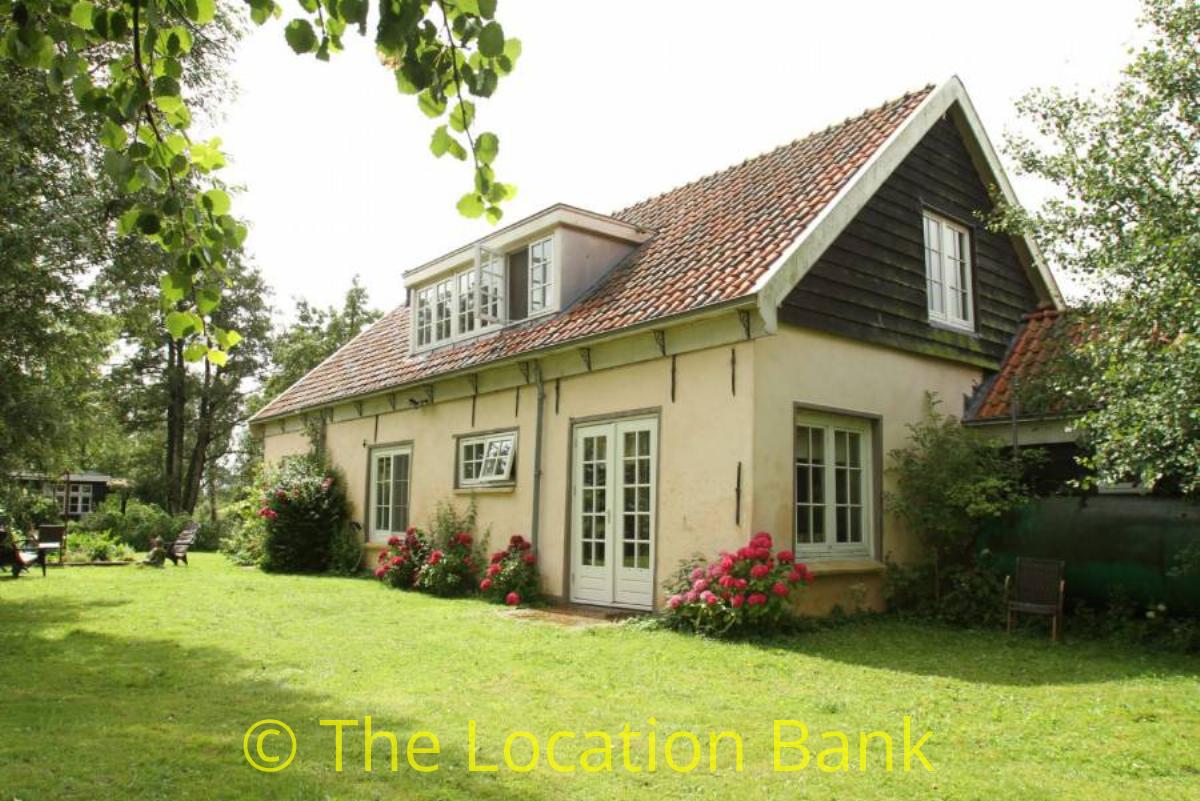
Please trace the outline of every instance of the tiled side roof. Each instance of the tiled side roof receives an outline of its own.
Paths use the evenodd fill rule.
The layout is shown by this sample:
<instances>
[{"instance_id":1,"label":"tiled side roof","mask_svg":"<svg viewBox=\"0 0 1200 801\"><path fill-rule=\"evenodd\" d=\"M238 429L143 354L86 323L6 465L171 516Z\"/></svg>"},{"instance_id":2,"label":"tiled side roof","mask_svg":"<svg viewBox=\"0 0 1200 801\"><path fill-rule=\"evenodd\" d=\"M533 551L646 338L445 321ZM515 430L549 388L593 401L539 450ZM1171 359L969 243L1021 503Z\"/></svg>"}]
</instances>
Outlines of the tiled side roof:
<instances>
[{"instance_id":1,"label":"tiled side roof","mask_svg":"<svg viewBox=\"0 0 1200 801\"><path fill-rule=\"evenodd\" d=\"M1067 312L1044 308L1025 315L1023 324L1017 332L997 374L981 387L967 417L969 422L1011 418L1013 409L1014 394L1022 387L1036 387L1066 350L1078 341L1081 328L1075 317ZM1069 412L1061 403L1040 402L1039 414L1065 414ZM1018 417L1026 416L1031 412L1019 400L1017 410Z\"/></svg>"},{"instance_id":2,"label":"tiled side roof","mask_svg":"<svg viewBox=\"0 0 1200 801\"><path fill-rule=\"evenodd\" d=\"M394 310L263 408L254 418L260 420L352 398L541 349L734 300L751 294L758 280L933 89L928 86L800 140L617 212L615 218L654 230L655 234L577 303L557 315L478 339L415 355L408 353L409 311L404 307Z\"/></svg>"}]
</instances>

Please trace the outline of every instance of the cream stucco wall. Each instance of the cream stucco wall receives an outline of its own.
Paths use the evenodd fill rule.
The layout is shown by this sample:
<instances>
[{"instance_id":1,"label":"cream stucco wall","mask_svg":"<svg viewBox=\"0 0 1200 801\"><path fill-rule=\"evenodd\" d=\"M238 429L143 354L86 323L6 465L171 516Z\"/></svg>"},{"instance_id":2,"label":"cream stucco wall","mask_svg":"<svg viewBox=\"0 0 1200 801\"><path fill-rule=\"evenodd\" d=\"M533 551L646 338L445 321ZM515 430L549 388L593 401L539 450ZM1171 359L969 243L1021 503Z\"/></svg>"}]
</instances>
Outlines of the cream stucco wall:
<instances>
[{"instance_id":1,"label":"cream stucco wall","mask_svg":"<svg viewBox=\"0 0 1200 801\"><path fill-rule=\"evenodd\" d=\"M577 351L540 359L545 390L538 550L545 592L555 597L570 597L570 454L573 424L639 412L659 420L655 603L662 604L662 584L682 558L739 547L753 531L767 530L785 544L792 532L793 408L798 403L877 417L883 455L907 441L906 425L922 417L925 390L937 392L954 413L980 376L979 369L791 327L746 341L737 322L716 320L694 324L693 338L712 337L722 343L675 354L675 400L671 396L672 355L661 356L649 334L633 343L591 350L592 370L583 369ZM481 375L472 425L470 393L438 390L436 402L413 408L406 393L397 401L335 411L325 439L331 457L346 473L356 518L364 525L370 447L401 443L412 445L411 523L426 525L440 500L453 500L462 506L475 497L481 529L489 529L495 547L515 533L531 535L537 395L536 371L523 378L511 366L500 377ZM511 427L519 432L514 488L471 493L454 489L455 436ZM880 572L865 565L830 564L809 595L805 608L819 612L838 602L845 607L880 605ZM271 461L309 446L297 419L280 429L278 422L264 426L266 456ZM884 517L881 557L907 560L915 554L916 542L893 518ZM739 462L742 484L740 524L735 522ZM683 342L682 333L667 342Z\"/></svg>"},{"instance_id":2,"label":"cream stucco wall","mask_svg":"<svg viewBox=\"0 0 1200 801\"><path fill-rule=\"evenodd\" d=\"M793 430L795 405L834 410L872 418L877 431L875 459L885 493L893 485L886 469L888 452L907 444L907 425L923 418L926 391L937 393L946 412L961 415L963 398L981 378L981 370L963 364L894 350L791 326L780 326L777 335L755 339L755 375L753 524L756 529L789 536L793 526ZM836 602L849 609L859 602L855 598L865 584L867 599L863 606L880 607L880 573L863 564L860 571L847 571L848 564L827 565L827 580L815 582L810 607L827 607ZM876 562L885 558L907 562L918 554L919 545L911 532L885 510L873 557ZM820 577L821 564L814 563Z\"/></svg>"},{"instance_id":3,"label":"cream stucco wall","mask_svg":"<svg viewBox=\"0 0 1200 801\"><path fill-rule=\"evenodd\" d=\"M731 347L724 347L679 354L675 359L676 401L671 400L671 357L665 357L563 377L545 384L539 555L545 592L558 597L569 597L569 532L570 446L574 422L641 412L659 419L656 555L656 603L662 580L674 570L678 561L697 552L710 553L736 546L748 533L753 399L753 344L736 344L737 395L731 384ZM481 530L490 528L492 545L499 545L515 532L528 536L531 532L537 385L533 383L478 395L474 427L471 423L471 398L457 398L420 407L328 423L325 442L332 460L345 472L358 521L364 524L370 446L412 443L411 523L425 525L439 501L450 499L463 506L475 497ZM514 489L473 493L454 489L455 436L474 432L515 427L519 433ZM270 461L306 450L309 442L302 431L279 432L278 426L267 425L265 453ZM734 524L737 463L743 464L743 511L741 528Z\"/></svg>"}]
</instances>

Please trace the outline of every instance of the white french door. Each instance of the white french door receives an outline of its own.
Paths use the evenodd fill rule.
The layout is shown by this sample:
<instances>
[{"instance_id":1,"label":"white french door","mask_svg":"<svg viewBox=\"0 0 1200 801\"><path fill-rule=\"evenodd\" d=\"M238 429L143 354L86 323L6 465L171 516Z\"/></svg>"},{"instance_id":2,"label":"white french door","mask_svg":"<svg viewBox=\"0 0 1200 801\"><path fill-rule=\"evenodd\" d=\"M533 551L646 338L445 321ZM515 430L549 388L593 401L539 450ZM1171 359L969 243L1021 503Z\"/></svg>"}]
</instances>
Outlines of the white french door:
<instances>
[{"instance_id":1,"label":"white french door","mask_svg":"<svg viewBox=\"0 0 1200 801\"><path fill-rule=\"evenodd\" d=\"M385 542L390 536L402 534L407 530L409 523L410 491L412 454L409 446L372 449L370 460L369 539L373 542Z\"/></svg>"},{"instance_id":2,"label":"white french door","mask_svg":"<svg viewBox=\"0 0 1200 801\"><path fill-rule=\"evenodd\" d=\"M657 446L657 419L639 419L577 426L574 433L571 599L577 602L647 608L653 605Z\"/></svg>"}]
</instances>

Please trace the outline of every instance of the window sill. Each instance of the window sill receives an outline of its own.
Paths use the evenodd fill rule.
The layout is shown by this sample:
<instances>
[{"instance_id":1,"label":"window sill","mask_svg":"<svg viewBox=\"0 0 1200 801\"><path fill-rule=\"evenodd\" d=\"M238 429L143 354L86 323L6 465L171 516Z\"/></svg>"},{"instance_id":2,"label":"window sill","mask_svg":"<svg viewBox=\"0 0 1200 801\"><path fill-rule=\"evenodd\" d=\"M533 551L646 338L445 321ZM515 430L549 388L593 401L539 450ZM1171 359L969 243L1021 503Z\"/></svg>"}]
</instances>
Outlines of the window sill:
<instances>
[{"instance_id":1,"label":"window sill","mask_svg":"<svg viewBox=\"0 0 1200 801\"><path fill-rule=\"evenodd\" d=\"M929 319L928 322L931 327L944 331L974 338L981 338L981 334L973 327L960 326L947 322L933 319Z\"/></svg>"},{"instance_id":2,"label":"window sill","mask_svg":"<svg viewBox=\"0 0 1200 801\"><path fill-rule=\"evenodd\" d=\"M512 494L516 488L516 483L508 483L510 484L492 485L486 485L459 487L455 487L453 491L455 495L497 495Z\"/></svg>"},{"instance_id":3,"label":"window sill","mask_svg":"<svg viewBox=\"0 0 1200 801\"><path fill-rule=\"evenodd\" d=\"M877 573L886 571L886 565L874 559L862 557L858 558L847 558L807 557L806 563L810 573L815 576L847 574ZM797 561L805 561L806 557L798 552L796 556Z\"/></svg>"}]
</instances>

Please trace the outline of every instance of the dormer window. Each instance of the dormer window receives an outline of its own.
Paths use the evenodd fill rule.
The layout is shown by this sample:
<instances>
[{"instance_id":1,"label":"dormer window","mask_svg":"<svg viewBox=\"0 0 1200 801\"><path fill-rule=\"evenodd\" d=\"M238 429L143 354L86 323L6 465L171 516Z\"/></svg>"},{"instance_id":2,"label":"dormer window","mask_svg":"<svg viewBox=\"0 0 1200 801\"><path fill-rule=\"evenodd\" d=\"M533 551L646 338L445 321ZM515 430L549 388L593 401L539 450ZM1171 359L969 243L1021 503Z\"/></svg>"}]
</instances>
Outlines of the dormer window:
<instances>
[{"instance_id":1,"label":"dormer window","mask_svg":"<svg viewBox=\"0 0 1200 801\"><path fill-rule=\"evenodd\" d=\"M972 283L972 271L969 233L966 227L926 211L924 217L924 230L927 283L927 307L930 321L969 331L974 330Z\"/></svg>"},{"instance_id":2,"label":"dormer window","mask_svg":"<svg viewBox=\"0 0 1200 801\"><path fill-rule=\"evenodd\" d=\"M554 313L571 304L648 237L651 232L618 220L565 206L557 206L405 273L405 284L410 293L412 323L410 348L418 352L482 335L509 325Z\"/></svg>"},{"instance_id":3,"label":"dormer window","mask_svg":"<svg viewBox=\"0 0 1200 801\"><path fill-rule=\"evenodd\" d=\"M547 238L530 245L528 249L529 295L528 312L530 316L544 312L551 306L552 298L551 290L553 282L553 239Z\"/></svg>"}]
</instances>

